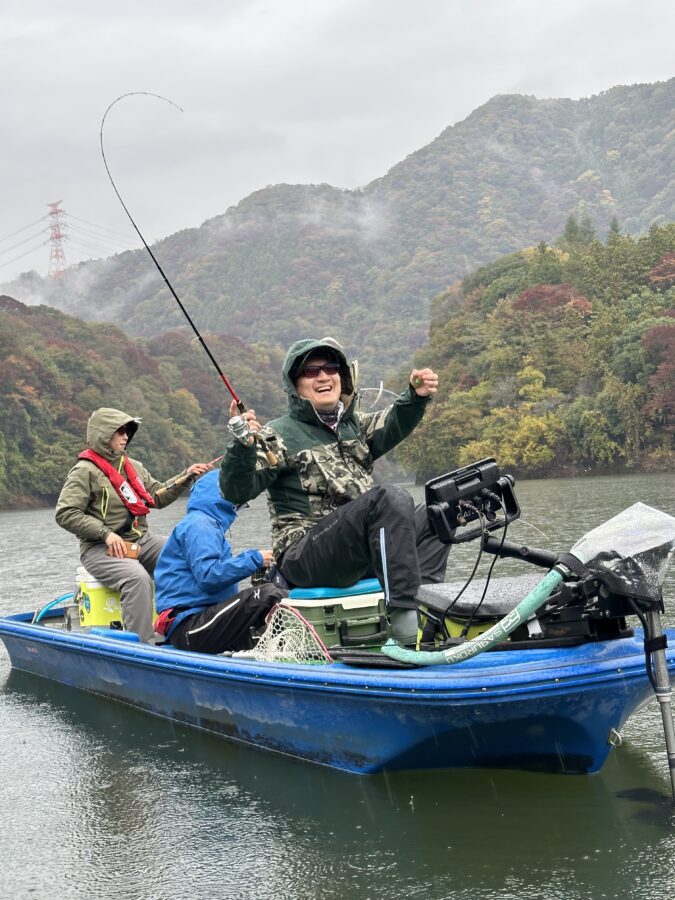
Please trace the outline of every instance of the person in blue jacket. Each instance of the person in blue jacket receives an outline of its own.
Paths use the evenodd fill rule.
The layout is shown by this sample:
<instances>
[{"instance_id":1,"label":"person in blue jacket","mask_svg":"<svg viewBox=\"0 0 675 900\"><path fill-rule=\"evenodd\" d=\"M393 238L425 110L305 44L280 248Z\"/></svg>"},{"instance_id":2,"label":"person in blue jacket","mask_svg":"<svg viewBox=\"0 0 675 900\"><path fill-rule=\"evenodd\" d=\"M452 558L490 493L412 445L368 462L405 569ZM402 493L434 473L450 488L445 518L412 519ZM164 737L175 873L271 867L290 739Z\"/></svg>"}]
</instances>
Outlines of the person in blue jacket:
<instances>
[{"instance_id":1,"label":"person in blue jacket","mask_svg":"<svg viewBox=\"0 0 675 900\"><path fill-rule=\"evenodd\" d=\"M287 595L284 590L270 583L238 590L238 581L251 575L260 567L268 567L273 561L272 551L250 548L233 557L226 533L237 516L236 507L222 497L218 484L218 472L212 470L196 481L191 490L185 517L176 525L161 552L154 572L157 616L154 628L177 648L208 653L248 649L253 646L252 634L263 626L265 618L271 607Z\"/></svg>"}]
</instances>

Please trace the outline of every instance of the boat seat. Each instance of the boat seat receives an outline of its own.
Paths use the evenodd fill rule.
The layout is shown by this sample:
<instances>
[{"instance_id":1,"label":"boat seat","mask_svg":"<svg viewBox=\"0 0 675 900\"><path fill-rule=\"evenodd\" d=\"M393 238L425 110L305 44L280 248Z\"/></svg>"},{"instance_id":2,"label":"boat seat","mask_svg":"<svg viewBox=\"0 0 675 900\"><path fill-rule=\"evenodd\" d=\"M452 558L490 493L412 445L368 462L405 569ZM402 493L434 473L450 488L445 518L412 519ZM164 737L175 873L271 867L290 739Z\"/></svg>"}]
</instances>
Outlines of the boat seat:
<instances>
[{"instance_id":1,"label":"boat seat","mask_svg":"<svg viewBox=\"0 0 675 900\"><path fill-rule=\"evenodd\" d=\"M318 600L345 598L351 598L368 594L383 594L383 590L377 578L370 578L361 580L354 585L346 588L322 587L301 588L297 587L292 588L289 593L289 599Z\"/></svg>"},{"instance_id":2,"label":"boat seat","mask_svg":"<svg viewBox=\"0 0 675 900\"><path fill-rule=\"evenodd\" d=\"M471 615L480 600L485 588L486 579L475 579L464 591L458 601L452 603L465 585L464 580L420 585L417 596L418 602L430 607L441 614L451 608L454 615ZM480 607L477 617L486 619L501 618L509 612L542 580L544 570L529 574L491 578L487 594ZM295 587L289 591L289 600L311 600L324 601L330 599L336 600L383 593L383 589L376 577L362 580L347 588L321 587L303 588Z\"/></svg>"},{"instance_id":3,"label":"boat seat","mask_svg":"<svg viewBox=\"0 0 675 900\"><path fill-rule=\"evenodd\" d=\"M307 619L327 647L379 646L389 637L389 626L386 615L384 591L376 577L362 580L351 586L344 588L326 587L292 588L287 599L282 600L280 605L294 607Z\"/></svg>"},{"instance_id":4,"label":"boat seat","mask_svg":"<svg viewBox=\"0 0 675 900\"><path fill-rule=\"evenodd\" d=\"M465 581L456 581L422 585L418 590L417 601L440 615L450 611L453 616L463 617L472 615L481 599L487 579L478 579L471 582L457 601L453 602L466 583ZM546 573L542 570L532 574L491 578L487 593L475 616L476 620L500 618L509 613L542 579Z\"/></svg>"}]
</instances>

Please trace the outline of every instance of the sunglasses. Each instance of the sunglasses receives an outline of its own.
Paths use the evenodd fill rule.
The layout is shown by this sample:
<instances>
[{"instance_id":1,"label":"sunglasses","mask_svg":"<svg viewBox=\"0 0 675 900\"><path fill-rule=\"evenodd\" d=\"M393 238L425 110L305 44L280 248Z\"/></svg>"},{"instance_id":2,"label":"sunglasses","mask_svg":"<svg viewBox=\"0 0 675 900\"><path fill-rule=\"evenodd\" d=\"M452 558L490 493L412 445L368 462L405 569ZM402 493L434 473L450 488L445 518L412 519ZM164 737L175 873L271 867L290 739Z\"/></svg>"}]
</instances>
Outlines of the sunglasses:
<instances>
[{"instance_id":1,"label":"sunglasses","mask_svg":"<svg viewBox=\"0 0 675 900\"><path fill-rule=\"evenodd\" d=\"M116 430L116 433L122 435L129 435L129 429L127 425L122 426Z\"/></svg>"},{"instance_id":2,"label":"sunglasses","mask_svg":"<svg viewBox=\"0 0 675 900\"><path fill-rule=\"evenodd\" d=\"M312 379L318 377L321 371L325 372L327 375L331 376L339 373L340 367L339 363L335 362L329 362L321 364L313 364L305 365L299 375Z\"/></svg>"}]
</instances>

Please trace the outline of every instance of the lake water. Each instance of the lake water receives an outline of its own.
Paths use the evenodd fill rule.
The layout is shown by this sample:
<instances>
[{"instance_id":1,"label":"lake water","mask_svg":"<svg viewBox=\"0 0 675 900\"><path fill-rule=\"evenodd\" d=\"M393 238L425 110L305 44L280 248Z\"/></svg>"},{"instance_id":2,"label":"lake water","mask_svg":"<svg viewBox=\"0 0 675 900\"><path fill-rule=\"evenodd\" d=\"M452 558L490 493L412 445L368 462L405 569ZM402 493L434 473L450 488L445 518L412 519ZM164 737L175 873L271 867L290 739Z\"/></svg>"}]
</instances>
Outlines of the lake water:
<instances>
[{"instance_id":1,"label":"lake water","mask_svg":"<svg viewBox=\"0 0 675 900\"><path fill-rule=\"evenodd\" d=\"M7 655L0 643L0 898L260 898L360 898L465 898L469 900L580 900L588 898L671 898L675 893L675 826L660 715L654 701L640 711L625 727L623 745L613 752L602 771L594 776L568 776L498 771L451 771L358 777L237 746L58 684L10 671ZM515 485L524 516L510 528L509 538L549 549L568 549L581 535L639 499L675 515L675 486L671 475L529 481ZM55 526L52 510L1 513L0 614L29 610L71 589L78 562L75 539ZM259 498L239 519L231 535L235 548L270 545L266 506ZM474 543L451 552L449 570L453 578L469 575L475 556ZM183 501L151 515L154 531L167 533L185 510ZM667 624L675 626L675 572L671 569L666 590ZM499 562L494 574L522 571L516 562Z\"/></svg>"}]
</instances>

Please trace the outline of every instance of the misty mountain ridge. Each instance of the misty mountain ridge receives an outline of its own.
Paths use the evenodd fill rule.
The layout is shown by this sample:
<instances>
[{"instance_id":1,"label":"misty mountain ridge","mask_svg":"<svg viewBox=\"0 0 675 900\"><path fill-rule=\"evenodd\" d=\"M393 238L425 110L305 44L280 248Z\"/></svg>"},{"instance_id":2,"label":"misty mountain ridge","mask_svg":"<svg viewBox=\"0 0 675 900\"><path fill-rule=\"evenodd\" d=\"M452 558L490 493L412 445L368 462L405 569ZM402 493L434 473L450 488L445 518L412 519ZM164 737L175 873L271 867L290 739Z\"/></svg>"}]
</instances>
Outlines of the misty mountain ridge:
<instances>
[{"instance_id":1,"label":"misty mountain ridge","mask_svg":"<svg viewBox=\"0 0 675 900\"><path fill-rule=\"evenodd\" d=\"M222 215L153 244L155 255L200 329L283 346L302 336L334 335L358 358L369 376L403 365L426 340L431 299L470 271L501 256L558 237L570 215L589 217L602 238L615 218L624 234L642 234L653 224L675 220L674 78L662 83L617 87L586 100L543 100L521 95L498 95L361 190L342 190L326 185L273 185L252 193ZM150 336L185 324L184 318L144 249L71 267L58 281L27 273L1 289L24 303L45 303L87 320L114 321L129 334Z\"/></svg>"}]
</instances>

